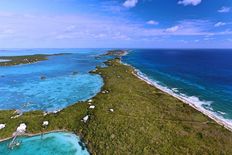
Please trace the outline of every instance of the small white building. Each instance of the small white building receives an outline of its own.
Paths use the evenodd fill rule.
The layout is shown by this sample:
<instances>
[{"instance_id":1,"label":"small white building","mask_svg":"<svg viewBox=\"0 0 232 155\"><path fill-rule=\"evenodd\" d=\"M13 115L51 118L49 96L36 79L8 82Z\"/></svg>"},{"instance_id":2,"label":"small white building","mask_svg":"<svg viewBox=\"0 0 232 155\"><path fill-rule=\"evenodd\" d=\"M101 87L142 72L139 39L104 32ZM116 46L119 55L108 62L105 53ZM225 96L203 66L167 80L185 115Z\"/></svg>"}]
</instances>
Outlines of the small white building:
<instances>
[{"instance_id":1,"label":"small white building","mask_svg":"<svg viewBox=\"0 0 232 155\"><path fill-rule=\"evenodd\" d=\"M19 128L18 126L16 131L19 133L23 133L21 134L25 133L27 127L25 123L21 123L19 126Z\"/></svg>"},{"instance_id":2,"label":"small white building","mask_svg":"<svg viewBox=\"0 0 232 155\"><path fill-rule=\"evenodd\" d=\"M14 119L19 117L23 114L17 114L19 115L11 116L11 119Z\"/></svg>"},{"instance_id":3,"label":"small white building","mask_svg":"<svg viewBox=\"0 0 232 155\"><path fill-rule=\"evenodd\" d=\"M43 125L42 123L43 126L48 126L49 122L47 121L43 121Z\"/></svg>"},{"instance_id":4,"label":"small white building","mask_svg":"<svg viewBox=\"0 0 232 155\"><path fill-rule=\"evenodd\" d=\"M87 115L82 119L85 124L88 120L89 118L89 115Z\"/></svg>"},{"instance_id":5,"label":"small white building","mask_svg":"<svg viewBox=\"0 0 232 155\"><path fill-rule=\"evenodd\" d=\"M0 124L0 130L4 128L5 128L6 125L4 124Z\"/></svg>"},{"instance_id":6,"label":"small white building","mask_svg":"<svg viewBox=\"0 0 232 155\"><path fill-rule=\"evenodd\" d=\"M114 109L110 108L112 109L109 109L110 112L114 112Z\"/></svg>"},{"instance_id":7,"label":"small white building","mask_svg":"<svg viewBox=\"0 0 232 155\"><path fill-rule=\"evenodd\" d=\"M90 107L89 105L89 109L94 109L95 107L95 105L91 105Z\"/></svg>"},{"instance_id":8,"label":"small white building","mask_svg":"<svg viewBox=\"0 0 232 155\"><path fill-rule=\"evenodd\" d=\"M110 92L107 90L103 90L102 93L104 94L108 94Z\"/></svg>"}]
</instances>

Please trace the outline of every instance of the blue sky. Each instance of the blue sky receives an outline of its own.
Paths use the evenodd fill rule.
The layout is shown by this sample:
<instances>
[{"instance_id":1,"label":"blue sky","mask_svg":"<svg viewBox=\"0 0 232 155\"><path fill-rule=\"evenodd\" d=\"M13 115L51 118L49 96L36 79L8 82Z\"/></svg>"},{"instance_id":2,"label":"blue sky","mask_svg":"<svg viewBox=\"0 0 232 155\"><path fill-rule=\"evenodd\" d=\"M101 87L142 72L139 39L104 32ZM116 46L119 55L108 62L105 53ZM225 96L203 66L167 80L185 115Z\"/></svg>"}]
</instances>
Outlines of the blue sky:
<instances>
[{"instance_id":1,"label":"blue sky","mask_svg":"<svg viewBox=\"0 0 232 155\"><path fill-rule=\"evenodd\" d=\"M0 48L50 48L101 48L109 47L112 48L232 48L232 0L11 0L0 0Z\"/></svg>"}]
</instances>

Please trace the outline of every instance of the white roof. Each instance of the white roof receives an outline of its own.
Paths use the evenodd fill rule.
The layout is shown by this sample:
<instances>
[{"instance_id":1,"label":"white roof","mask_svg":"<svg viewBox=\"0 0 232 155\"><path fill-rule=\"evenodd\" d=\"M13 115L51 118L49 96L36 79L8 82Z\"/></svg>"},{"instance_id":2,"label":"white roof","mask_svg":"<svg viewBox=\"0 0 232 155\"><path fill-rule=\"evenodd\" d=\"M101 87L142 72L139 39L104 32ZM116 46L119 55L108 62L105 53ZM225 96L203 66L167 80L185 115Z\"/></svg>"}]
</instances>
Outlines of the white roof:
<instances>
[{"instance_id":1,"label":"white roof","mask_svg":"<svg viewBox=\"0 0 232 155\"><path fill-rule=\"evenodd\" d=\"M6 125L4 124L0 124L0 130L4 128L5 128Z\"/></svg>"},{"instance_id":2,"label":"white roof","mask_svg":"<svg viewBox=\"0 0 232 155\"><path fill-rule=\"evenodd\" d=\"M26 127L27 127L25 123L21 123L19 127L18 126L16 131L22 133L24 133L26 131Z\"/></svg>"},{"instance_id":3,"label":"white roof","mask_svg":"<svg viewBox=\"0 0 232 155\"><path fill-rule=\"evenodd\" d=\"M89 115L86 115L83 119L84 123L86 123L88 121L89 117Z\"/></svg>"},{"instance_id":4,"label":"white roof","mask_svg":"<svg viewBox=\"0 0 232 155\"><path fill-rule=\"evenodd\" d=\"M43 121L43 126L46 126L50 123L48 121Z\"/></svg>"},{"instance_id":5,"label":"white roof","mask_svg":"<svg viewBox=\"0 0 232 155\"><path fill-rule=\"evenodd\" d=\"M17 118L21 116L23 114L17 114L19 115L12 116L11 119Z\"/></svg>"},{"instance_id":6,"label":"white roof","mask_svg":"<svg viewBox=\"0 0 232 155\"><path fill-rule=\"evenodd\" d=\"M96 106L92 105L88 107L91 109L94 109L95 107Z\"/></svg>"}]
</instances>

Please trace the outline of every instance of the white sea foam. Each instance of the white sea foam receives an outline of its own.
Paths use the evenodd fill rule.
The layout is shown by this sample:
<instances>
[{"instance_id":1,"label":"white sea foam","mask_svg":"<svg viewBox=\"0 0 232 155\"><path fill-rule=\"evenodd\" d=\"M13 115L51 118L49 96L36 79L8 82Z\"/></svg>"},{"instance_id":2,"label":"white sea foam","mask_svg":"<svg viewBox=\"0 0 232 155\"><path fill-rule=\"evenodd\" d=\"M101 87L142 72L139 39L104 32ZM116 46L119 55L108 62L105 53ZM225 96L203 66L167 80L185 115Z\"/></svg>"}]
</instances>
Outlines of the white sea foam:
<instances>
[{"instance_id":1,"label":"white sea foam","mask_svg":"<svg viewBox=\"0 0 232 155\"><path fill-rule=\"evenodd\" d=\"M124 54L121 56L125 56L129 54L129 51L125 50L124 49Z\"/></svg>"},{"instance_id":2,"label":"white sea foam","mask_svg":"<svg viewBox=\"0 0 232 155\"><path fill-rule=\"evenodd\" d=\"M172 88L172 91L177 93L178 92L179 92L178 88Z\"/></svg>"},{"instance_id":3,"label":"white sea foam","mask_svg":"<svg viewBox=\"0 0 232 155\"><path fill-rule=\"evenodd\" d=\"M220 111L216 111L222 115L225 115L227 113Z\"/></svg>"},{"instance_id":4,"label":"white sea foam","mask_svg":"<svg viewBox=\"0 0 232 155\"><path fill-rule=\"evenodd\" d=\"M182 93L178 93L178 89L177 88L173 88L171 89L167 87L163 86L157 81L151 79L146 75L139 70L135 68L132 66L135 71L135 76L136 76L140 79L153 86L154 86L164 92L176 98L189 105L195 109L199 111L205 115L209 117L215 121L219 124L223 126L229 130L232 131L232 120L224 118L223 115L227 114L223 112L217 112L210 106L212 103L212 101L208 101L200 100L198 97L194 96L187 96L187 95ZM132 65L130 65L126 63L122 63L125 65L131 66ZM208 108L204 108L205 105Z\"/></svg>"}]
</instances>

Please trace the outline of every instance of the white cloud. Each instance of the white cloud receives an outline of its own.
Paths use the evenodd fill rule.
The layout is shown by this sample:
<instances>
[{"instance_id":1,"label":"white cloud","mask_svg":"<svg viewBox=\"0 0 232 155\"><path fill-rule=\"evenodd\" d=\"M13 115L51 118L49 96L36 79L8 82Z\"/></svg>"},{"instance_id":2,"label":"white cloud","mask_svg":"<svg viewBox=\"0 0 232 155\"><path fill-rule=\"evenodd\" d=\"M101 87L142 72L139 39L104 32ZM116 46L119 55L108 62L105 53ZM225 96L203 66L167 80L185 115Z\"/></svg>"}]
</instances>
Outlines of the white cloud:
<instances>
[{"instance_id":1,"label":"white cloud","mask_svg":"<svg viewBox=\"0 0 232 155\"><path fill-rule=\"evenodd\" d=\"M168 28L164 31L171 33L177 32L179 30L179 26L174 26L169 28Z\"/></svg>"},{"instance_id":2,"label":"white cloud","mask_svg":"<svg viewBox=\"0 0 232 155\"><path fill-rule=\"evenodd\" d=\"M2 31L1 34L13 34L14 32L14 30L10 29L6 29Z\"/></svg>"},{"instance_id":3,"label":"white cloud","mask_svg":"<svg viewBox=\"0 0 232 155\"><path fill-rule=\"evenodd\" d=\"M188 41L183 39L177 41L179 41L179 42L187 44L185 43L188 43Z\"/></svg>"},{"instance_id":4,"label":"white cloud","mask_svg":"<svg viewBox=\"0 0 232 155\"><path fill-rule=\"evenodd\" d=\"M131 8L135 7L138 2L138 0L126 0L123 4L123 6L127 8Z\"/></svg>"},{"instance_id":5,"label":"white cloud","mask_svg":"<svg viewBox=\"0 0 232 155\"><path fill-rule=\"evenodd\" d=\"M0 40L3 39L4 40L8 38L9 40L9 38L12 39L12 37L15 37L15 31L13 29L9 28L5 28L5 30L3 27L3 30L0 26Z\"/></svg>"},{"instance_id":6,"label":"white cloud","mask_svg":"<svg viewBox=\"0 0 232 155\"><path fill-rule=\"evenodd\" d=\"M181 0L177 2L179 3L177 4L181 4L185 6L190 5L196 6L197 5L201 3L203 1L201 0Z\"/></svg>"},{"instance_id":7,"label":"white cloud","mask_svg":"<svg viewBox=\"0 0 232 155\"><path fill-rule=\"evenodd\" d=\"M117 14L118 13L122 12L122 11L126 9L122 6L120 5L122 4L117 1L104 1L99 3L101 4L99 5L98 5L103 12L108 12Z\"/></svg>"},{"instance_id":8,"label":"white cloud","mask_svg":"<svg viewBox=\"0 0 232 155\"><path fill-rule=\"evenodd\" d=\"M73 31L76 27L75 25L70 25L66 27L65 30L67 32Z\"/></svg>"},{"instance_id":9,"label":"white cloud","mask_svg":"<svg viewBox=\"0 0 232 155\"><path fill-rule=\"evenodd\" d=\"M7 47L34 47L38 46L43 47L90 47L99 46L106 47L104 46L112 47L112 45L118 45L123 46L127 44L134 45L141 45L133 43L147 40L146 42L156 41L161 38L164 41L169 37L175 36L184 39L184 37L193 36L207 36L211 37L214 35L232 35L231 29L221 32L212 32L211 30L215 24L207 20L188 20L178 21L174 23L173 27L155 27L155 26L147 28L144 22L133 21L118 17L103 17L91 14L65 15L60 15L56 16L50 15L45 16L41 15L32 15L36 18L26 17L21 14L16 14L12 17L0 18L0 45L2 48Z\"/></svg>"},{"instance_id":10,"label":"white cloud","mask_svg":"<svg viewBox=\"0 0 232 155\"><path fill-rule=\"evenodd\" d=\"M182 20L184 21L179 21L177 25L175 26L178 27L178 30L174 33L171 34L178 35L203 35L210 34L209 30L208 32L210 25L211 27L212 23L206 20ZM173 29L174 31L174 26Z\"/></svg>"},{"instance_id":11,"label":"white cloud","mask_svg":"<svg viewBox=\"0 0 232 155\"><path fill-rule=\"evenodd\" d=\"M147 24L152 25L158 25L159 23L159 22L152 20L150 20L146 22Z\"/></svg>"},{"instance_id":12,"label":"white cloud","mask_svg":"<svg viewBox=\"0 0 232 155\"><path fill-rule=\"evenodd\" d=\"M209 36L205 36L204 41L208 41L216 39L214 38Z\"/></svg>"},{"instance_id":13,"label":"white cloud","mask_svg":"<svg viewBox=\"0 0 232 155\"><path fill-rule=\"evenodd\" d=\"M132 39L126 35L121 33L122 32L116 32L118 33L114 33L112 37L112 39L118 40L122 40L127 41Z\"/></svg>"},{"instance_id":14,"label":"white cloud","mask_svg":"<svg viewBox=\"0 0 232 155\"><path fill-rule=\"evenodd\" d=\"M225 6L221 7L218 11L220 13L226 13L230 12L231 8L230 7L226 7Z\"/></svg>"},{"instance_id":15,"label":"white cloud","mask_svg":"<svg viewBox=\"0 0 232 155\"><path fill-rule=\"evenodd\" d=\"M232 31L229 29L227 29L227 30L215 33L215 34L220 35L232 35Z\"/></svg>"},{"instance_id":16,"label":"white cloud","mask_svg":"<svg viewBox=\"0 0 232 155\"><path fill-rule=\"evenodd\" d=\"M11 17L15 14L12 13L6 12L0 12L0 17Z\"/></svg>"},{"instance_id":17,"label":"white cloud","mask_svg":"<svg viewBox=\"0 0 232 155\"><path fill-rule=\"evenodd\" d=\"M218 27L223 26L227 24L223 22L219 22L217 23L213 26Z\"/></svg>"}]
</instances>

